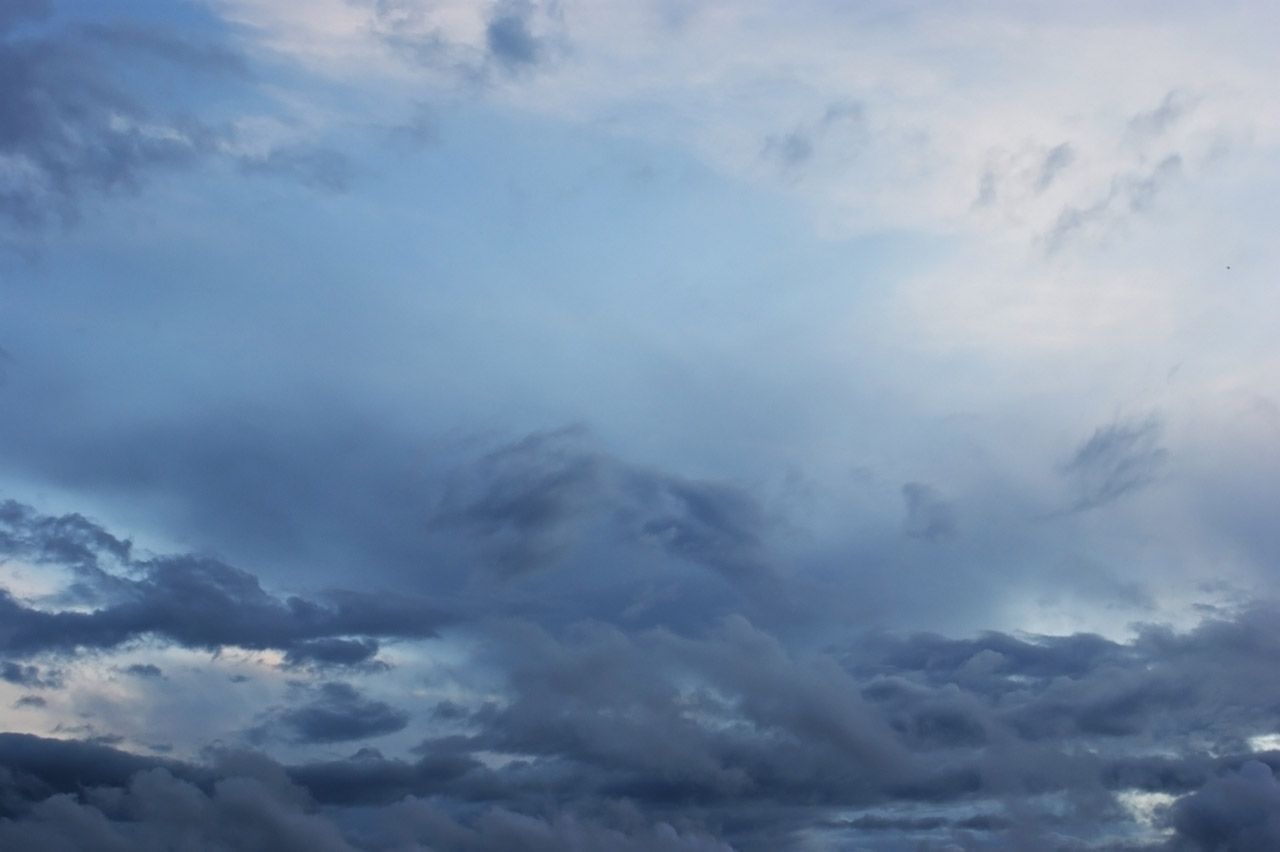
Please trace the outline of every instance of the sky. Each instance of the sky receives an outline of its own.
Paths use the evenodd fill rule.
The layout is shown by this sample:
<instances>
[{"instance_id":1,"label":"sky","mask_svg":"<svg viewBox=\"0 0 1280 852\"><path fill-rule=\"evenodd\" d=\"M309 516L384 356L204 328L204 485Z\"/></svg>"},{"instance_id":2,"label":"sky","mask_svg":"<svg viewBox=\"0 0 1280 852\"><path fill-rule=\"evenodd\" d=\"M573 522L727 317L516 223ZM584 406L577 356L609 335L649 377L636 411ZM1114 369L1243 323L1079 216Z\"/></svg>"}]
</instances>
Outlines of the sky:
<instances>
[{"instance_id":1,"label":"sky","mask_svg":"<svg viewBox=\"0 0 1280 852\"><path fill-rule=\"evenodd\" d=\"M748 852L1264 852L1280 848L1280 286L1280 65L1276 3L769 0L0 0L0 847L37 850Z\"/></svg>"}]
</instances>

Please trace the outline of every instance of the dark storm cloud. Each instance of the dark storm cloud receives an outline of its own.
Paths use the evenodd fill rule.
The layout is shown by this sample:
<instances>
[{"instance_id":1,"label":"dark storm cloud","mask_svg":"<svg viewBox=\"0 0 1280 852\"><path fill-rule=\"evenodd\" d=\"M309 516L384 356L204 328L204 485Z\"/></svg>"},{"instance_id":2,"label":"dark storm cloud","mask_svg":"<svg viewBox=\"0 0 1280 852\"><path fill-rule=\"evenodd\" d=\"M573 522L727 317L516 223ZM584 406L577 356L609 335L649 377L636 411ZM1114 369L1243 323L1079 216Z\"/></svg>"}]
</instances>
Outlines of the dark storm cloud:
<instances>
[{"instance_id":1,"label":"dark storm cloud","mask_svg":"<svg viewBox=\"0 0 1280 852\"><path fill-rule=\"evenodd\" d=\"M320 684L315 698L302 706L281 711L262 731L269 734L276 729L295 742L308 744L342 742L372 738L400 731L408 725L408 714L384 702L368 699L350 684L338 682Z\"/></svg>"},{"instance_id":2,"label":"dark storm cloud","mask_svg":"<svg viewBox=\"0 0 1280 852\"><path fill-rule=\"evenodd\" d=\"M1129 790L1185 796L1170 810L1170 852L1267 849L1277 798L1272 772L1280 753L1249 754L1247 737L1274 729L1280 690L1267 675L1280 648L1280 621L1274 608L1257 608L1183 632L1147 627L1126 644L1093 637L872 637L850 649L842 665L830 653L790 654L774 637L737 618L700 637L585 623L558 636L519 620L490 625L477 665L502 676L491 697L432 717L445 733L422 742L415 762L364 749L347 758L282 768L261 757L243 756L200 767L131 756L90 744L0 736L0 770L21 781L5 812L22 815L4 830L51 830L37 804L60 792L76 793L75 806L98 808L108 828L144 831L145 819L115 807L159 767L211 801L230 777L256 778L258 794L293 803L295 818L324 816L353 848L396 849L395 843L464 850L512 848L536 841L549 848L646 848L639 839L728 844L741 851L804 849L817 828L853 845L891 834L907 844L965 844L979 836L992 848L1121 849L1105 838L1133 829L1132 816L1116 796ZM268 723L274 735L316 744L356 740L402 729L404 715L345 684L331 683L305 691L302 704L278 711Z\"/></svg>"},{"instance_id":3,"label":"dark storm cloud","mask_svg":"<svg viewBox=\"0 0 1280 852\"><path fill-rule=\"evenodd\" d=\"M47 739L26 734L0 733L0 768L9 772L11 777L22 779L34 798L42 798L58 793L69 793L93 786L122 787L138 772L163 766L185 777L200 778L204 771L170 761L138 756L103 745L73 740Z\"/></svg>"},{"instance_id":4,"label":"dark storm cloud","mask_svg":"<svg viewBox=\"0 0 1280 852\"><path fill-rule=\"evenodd\" d=\"M904 484L901 489L906 508L906 518L904 524L904 533L909 537L922 539L931 542L937 542L953 536L957 533L956 522L953 509L938 490L926 484L912 482Z\"/></svg>"},{"instance_id":5,"label":"dark storm cloud","mask_svg":"<svg viewBox=\"0 0 1280 852\"><path fill-rule=\"evenodd\" d=\"M102 747L0 734L0 816L0 844L3 848L108 852L186 848L217 849L226 852L396 850L428 848L442 852L504 852L511 849L582 852L728 852L731 848L705 831L647 819L631 807L584 815L546 802L532 814L493 803L482 809L445 807L450 803L411 796L357 812L318 808L306 789L291 781L285 769L262 756L246 753L221 754L212 767L199 769L174 762L134 757ZM345 763L353 767L367 758L359 757Z\"/></svg>"},{"instance_id":6,"label":"dark storm cloud","mask_svg":"<svg viewBox=\"0 0 1280 852\"><path fill-rule=\"evenodd\" d=\"M70 652L80 648L110 649L147 635L191 648L216 649L227 646L290 651L298 661L334 662L345 653L367 661L365 653L353 654L354 646L314 645L316 641L355 637L362 652L371 646L360 641L374 637L418 639L435 637L435 628L449 618L445 609L421 597L334 590L315 600L294 596L280 599L264 590L254 576L212 558L183 555L125 560L127 569L138 578L119 577L99 594L93 611L49 611L26 605L0 589L0 648L15 656L46 652ZM128 551L115 538L80 516L47 517L21 506L8 505L8 533L0 542L0 551L8 555L40 554L45 561L56 562L64 555L73 565L92 564L105 548L116 557Z\"/></svg>"},{"instance_id":7,"label":"dark storm cloud","mask_svg":"<svg viewBox=\"0 0 1280 852\"><path fill-rule=\"evenodd\" d=\"M1270 852L1280 847L1280 786L1271 767L1259 761L1248 761L1234 771L1210 781L1193 795L1178 802L1173 811L1172 823L1178 837L1171 845L1172 849L1199 852Z\"/></svg>"},{"instance_id":8,"label":"dark storm cloud","mask_svg":"<svg viewBox=\"0 0 1280 852\"><path fill-rule=\"evenodd\" d=\"M456 471L433 517L435 527L461 529L477 541L507 576L543 568L570 554L588 531L598 529L615 540L655 548L672 557L703 565L732 580L748 580L768 574L764 536L775 524L749 491L728 483L688 479L630 464L590 448L580 430L564 430L551 433L538 433L501 448Z\"/></svg>"},{"instance_id":9,"label":"dark storm cloud","mask_svg":"<svg viewBox=\"0 0 1280 852\"><path fill-rule=\"evenodd\" d=\"M1072 510L1083 510L1102 506L1151 483L1155 479L1168 457L1168 451L1159 444L1161 422L1152 417L1138 422L1119 422L1097 429L1062 468L1062 472L1073 484L1077 494Z\"/></svg>"}]
</instances>

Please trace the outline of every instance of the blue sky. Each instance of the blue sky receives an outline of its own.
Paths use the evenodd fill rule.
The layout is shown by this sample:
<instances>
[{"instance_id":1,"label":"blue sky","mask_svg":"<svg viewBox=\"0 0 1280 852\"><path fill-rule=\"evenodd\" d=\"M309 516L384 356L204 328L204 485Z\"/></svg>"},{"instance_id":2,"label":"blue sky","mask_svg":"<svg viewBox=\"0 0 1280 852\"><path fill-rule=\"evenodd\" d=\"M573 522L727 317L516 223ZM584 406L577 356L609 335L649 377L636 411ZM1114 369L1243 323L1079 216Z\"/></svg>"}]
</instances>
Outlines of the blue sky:
<instances>
[{"instance_id":1,"label":"blue sky","mask_svg":"<svg viewBox=\"0 0 1280 852\"><path fill-rule=\"evenodd\" d=\"M28 848L154 848L495 849L1273 849L1280 817L1273 661L1280 557L1280 360L1274 202L1280 171L1273 8L1264 3L867 3L329 0L14 2L0 10L0 610L0 837ZM157 817L178 796L184 817Z\"/></svg>"}]
</instances>

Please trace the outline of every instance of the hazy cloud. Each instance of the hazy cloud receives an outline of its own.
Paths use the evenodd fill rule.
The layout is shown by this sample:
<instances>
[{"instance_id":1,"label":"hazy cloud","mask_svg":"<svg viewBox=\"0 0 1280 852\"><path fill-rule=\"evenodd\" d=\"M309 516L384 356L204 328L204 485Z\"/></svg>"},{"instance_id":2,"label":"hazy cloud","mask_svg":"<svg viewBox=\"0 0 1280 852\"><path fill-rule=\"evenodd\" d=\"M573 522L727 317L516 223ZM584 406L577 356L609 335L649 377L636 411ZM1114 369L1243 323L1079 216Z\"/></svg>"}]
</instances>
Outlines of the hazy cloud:
<instances>
[{"instance_id":1,"label":"hazy cloud","mask_svg":"<svg viewBox=\"0 0 1280 852\"><path fill-rule=\"evenodd\" d=\"M922 539L931 542L937 542L953 536L957 533L956 521L953 509L938 490L928 485L914 482L904 484L901 489L906 508L906 517L904 525L904 533L909 537Z\"/></svg>"},{"instance_id":2,"label":"hazy cloud","mask_svg":"<svg viewBox=\"0 0 1280 852\"><path fill-rule=\"evenodd\" d=\"M472 536L506 576L517 575L544 567L571 554L588 530L595 529L619 541L650 545L671 556L703 565L735 581L760 577L766 570L763 536L774 524L756 499L746 490L728 483L686 479L631 464L591 449L581 430L564 430L552 433L538 433L494 451L455 472L432 520L437 528L456 528Z\"/></svg>"},{"instance_id":3,"label":"hazy cloud","mask_svg":"<svg viewBox=\"0 0 1280 852\"><path fill-rule=\"evenodd\" d=\"M1151 417L1141 421L1119 422L1097 429L1091 437L1078 448L1071 460L1063 466L1062 471L1077 492L1072 510L1092 509L1107 504L1154 481L1169 456L1169 452L1159 444L1161 424L1157 418Z\"/></svg>"}]
</instances>

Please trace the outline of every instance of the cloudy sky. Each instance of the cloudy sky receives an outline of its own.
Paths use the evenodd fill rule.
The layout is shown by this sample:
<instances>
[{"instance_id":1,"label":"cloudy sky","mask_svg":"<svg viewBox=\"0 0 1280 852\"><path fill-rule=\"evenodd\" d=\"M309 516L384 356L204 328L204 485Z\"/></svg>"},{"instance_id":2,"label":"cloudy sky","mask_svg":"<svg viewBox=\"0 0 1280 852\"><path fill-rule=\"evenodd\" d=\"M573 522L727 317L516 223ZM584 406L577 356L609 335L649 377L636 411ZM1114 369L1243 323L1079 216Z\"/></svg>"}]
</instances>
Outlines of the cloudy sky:
<instances>
[{"instance_id":1,"label":"cloudy sky","mask_svg":"<svg viewBox=\"0 0 1280 852\"><path fill-rule=\"evenodd\" d=\"M1276 3L802 0L0 0L0 847L37 850L752 852L1034 851L1271 852L1280 846L1280 289L1280 62Z\"/></svg>"}]
</instances>

